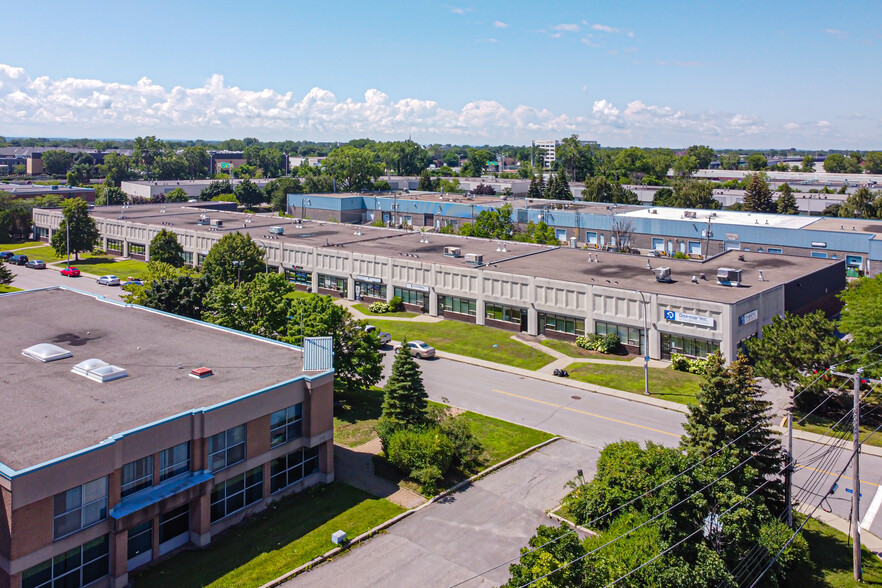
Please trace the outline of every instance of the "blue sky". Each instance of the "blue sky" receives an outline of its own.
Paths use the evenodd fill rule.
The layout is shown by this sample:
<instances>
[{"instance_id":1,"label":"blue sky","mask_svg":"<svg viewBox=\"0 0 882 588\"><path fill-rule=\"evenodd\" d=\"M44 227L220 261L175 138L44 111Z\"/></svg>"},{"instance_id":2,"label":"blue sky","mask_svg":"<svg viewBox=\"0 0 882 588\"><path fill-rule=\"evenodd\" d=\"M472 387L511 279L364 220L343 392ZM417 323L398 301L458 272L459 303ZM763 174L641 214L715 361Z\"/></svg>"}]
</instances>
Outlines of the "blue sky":
<instances>
[{"instance_id":1,"label":"blue sky","mask_svg":"<svg viewBox=\"0 0 882 588\"><path fill-rule=\"evenodd\" d=\"M880 148L882 2L858 0L843 6L813 1L740 2L486 2L474 3L384 2L60 2L49 0L27 9L4 10L3 50L0 54L0 135L119 137L152 134L165 138L219 139L250 136L266 139L346 140L361 137L478 144L527 143L534 138L558 138L574 134L612 146L683 146L701 142L715 147Z\"/></svg>"}]
</instances>

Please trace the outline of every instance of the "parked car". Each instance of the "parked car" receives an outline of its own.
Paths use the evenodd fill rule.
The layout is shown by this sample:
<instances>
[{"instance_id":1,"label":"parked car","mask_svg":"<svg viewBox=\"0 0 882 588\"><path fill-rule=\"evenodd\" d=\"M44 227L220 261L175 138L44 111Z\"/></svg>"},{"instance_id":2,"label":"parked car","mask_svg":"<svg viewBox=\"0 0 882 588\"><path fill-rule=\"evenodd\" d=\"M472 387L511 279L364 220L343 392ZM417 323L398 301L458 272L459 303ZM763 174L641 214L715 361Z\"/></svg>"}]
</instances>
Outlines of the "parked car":
<instances>
[{"instance_id":1,"label":"parked car","mask_svg":"<svg viewBox=\"0 0 882 588\"><path fill-rule=\"evenodd\" d=\"M18 254L13 256L9 259L10 263L18 265L26 265L29 260L29 258L25 255Z\"/></svg>"},{"instance_id":2,"label":"parked car","mask_svg":"<svg viewBox=\"0 0 882 588\"><path fill-rule=\"evenodd\" d=\"M98 284L102 285L113 286L120 286L120 280L117 276L113 275L105 275L100 277L96 280Z\"/></svg>"},{"instance_id":3,"label":"parked car","mask_svg":"<svg viewBox=\"0 0 882 588\"><path fill-rule=\"evenodd\" d=\"M391 334L384 332L379 331L376 326L370 325L366 325L364 331L370 333L375 333L379 340L381 345L385 345L390 343L391 339Z\"/></svg>"},{"instance_id":4,"label":"parked car","mask_svg":"<svg viewBox=\"0 0 882 588\"><path fill-rule=\"evenodd\" d=\"M411 354L419 358L435 357L436 350L423 341L416 340L414 341L409 341L408 344ZM395 345L395 352L398 353L401 347L400 345Z\"/></svg>"},{"instance_id":5,"label":"parked car","mask_svg":"<svg viewBox=\"0 0 882 588\"><path fill-rule=\"evenodd\" d=\"M46 269L46 265L44 261L34 259L36 260L31 260L26 263L26 267L32 269Z\"/></svg>"},{"instance_id":6,"label":"parked car","mask_svg":"<svg viewBox=\"0 0 882 588\"><path fill-rule=\"evenodd\" d=\"M15 254L11 251L3 251L1 252L0 253L0 260L7 261L11 259Z\"/></svg>"},{"instance_id":7,"label":"parked car","mask_svg":"<svg viewBox=\"0 0 882 588\"><path fill-rule=\"evenodd\" d=\"M61 275L68 277L78 277L82 274L78 268L69 266L61 270Z\"/></svg>"},{"instance_id":8,"label":"parked car","mask_svg":"<svg viewBox=\"0 0 882 588\"><path fill-rule=\"evenodd\" d=\"M142 280L137 278L131 277L127 278L129 279L122 285L129 286L143 286L143 284Z\"/></svg>"}]
</instances>

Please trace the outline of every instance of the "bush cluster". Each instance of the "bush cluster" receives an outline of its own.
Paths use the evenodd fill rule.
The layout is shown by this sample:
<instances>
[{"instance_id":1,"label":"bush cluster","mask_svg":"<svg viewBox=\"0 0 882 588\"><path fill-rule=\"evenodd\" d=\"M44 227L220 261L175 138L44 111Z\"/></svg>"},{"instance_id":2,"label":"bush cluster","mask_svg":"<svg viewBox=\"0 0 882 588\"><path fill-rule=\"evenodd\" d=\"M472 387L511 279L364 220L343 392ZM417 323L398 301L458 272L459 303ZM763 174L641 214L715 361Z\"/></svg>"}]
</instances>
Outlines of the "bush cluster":
<instances>
[{"instance_id":1,"label":"bush cluster","mask_svg":"<svg viewBox=\"0 0 882 588\"><path fill-rule=\"evenodd\" d=\"M691 359L681 354L672 354L671 358L672 366L674 370L687 372L695 374L702 375L706 373L707 359L697 358Z\"/></svg>"},{"instance_id":2,"label":"bush cluster","mask_svg":"<svg viewBox=\"0 0 882 588\"><path fill-rule=\"evenodd\" d=\"M378 314L386 313L390 312L390 308L388 303L379 301L377 301L370 304L369 308L370 312Z\"/></svg>"},{"instance_id":3,"label":"bush cluster","mask_svg":"<svg viewBox=\"0 0 882 588\"><path fill-rule=\"evenodd\" d=\"M585 349L597 351L608 354L618 352L621 343L618 334L613 331L605 335L592 334L587 336L583 336L577 337L576 342L577 346Z\"/></svg>"}]
</instances>

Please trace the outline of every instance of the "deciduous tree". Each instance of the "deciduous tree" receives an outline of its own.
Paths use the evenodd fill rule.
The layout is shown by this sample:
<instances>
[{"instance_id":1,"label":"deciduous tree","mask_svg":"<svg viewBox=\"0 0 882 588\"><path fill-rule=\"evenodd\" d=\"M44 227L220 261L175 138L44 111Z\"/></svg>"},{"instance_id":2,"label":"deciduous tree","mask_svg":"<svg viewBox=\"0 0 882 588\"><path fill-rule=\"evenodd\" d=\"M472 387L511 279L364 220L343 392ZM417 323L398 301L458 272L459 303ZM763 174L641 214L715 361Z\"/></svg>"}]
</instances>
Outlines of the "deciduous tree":
<instances>
[{"instance_id":1,"label":"deciduous tree","mask_svg":"<svg viewBox=\"0 0 882 588\"><path fill-rule=\"evenodd\" d=\"M89 252L100 243L100 235L94 220L89 214L88 203L78 198L70 198L62 201L63 216L58 229L52 236L50 243L58 257L63 257L67 255L69 244L69 251L74 254L76 260L80 260L78 256L80 252ZM69 243L68 240L68 226L69 228Z\"/></svg>"},{"instance_id":2,"label":"deciduous tree","mask_svg":"<svg viewBox=\"0 0 882 588\"><path fill-rule=\"evenodd\" d=\"M202 271L212 284L234 284L250 281L265 270L264 256L265 252L251 239L250 235L237 232L225 235L213 245L203 263Z\"/></svg>"},{"instance_id":3,"label":"deciduous tree","mask_svg":"<svg viewBox=\"0 0 882 588\"><path fill-rule=\"evenodd\" d=\"M166 263L174 267L182 267L184 264L184 252L183 248L180 244L175 233L166 229L163 229L151 240L149 249L150 259L159 262Z\"/></svg>"},{"instance_id":4,"label":"deciduous tree","mask_svg":"<svg viewBox=\"0 0 882 588\"><path fill-rule=\"evenodd\" d=\"M358 191L372 188L374 181L383 173L383 165L378 161L375 153L369 149L344 145L331 152L326 159L322 161L322 166L325 172L337 182L337 191Z\"/></svg>"},{"instance_id":5,"label":"deciduous tree","mask_svg":"<svg viewBox=\"0 0 882 588\"><path fill-rule=\"evenodd\" d=\"M815 165L813 156L807 154L803 158L801 168L801 172L814 172Z\"/></svg>"},{"instance_id":6,"label":"deciduous tree","mask_svg":"<svg viewBox=\"0 0 882 588\"><path fill-rule=\"evenodd\" d=\"M839 330L844 333L852 334L853 340L851 344L852 351L867 354L861 358L862 364L876 363L867 369L867 373L878 374L882 373L876 360L882 356L882 351L878 347L882 341L882 274L878 274L872 277L865 277L850 283L847 287L839 296L844 305L839 324Z\"/></svg>"},{"instance_id":7,"label":"deciduous tree","mask_svg":"<svg viewBox=\"0 0 882 588\"><path fill-rule=\"evenodd\" d=\"M692 145L686 149L686 155L695 157L698 164L698 169L708 169L715 156L715 152L711 147L704 145Z\"/></svg>"},{"instance_id":8,"label":"deciduous tree","mask_svg":"<svg viewBox=\"0 0 882 588\"><path fill-rule=\"evenodd\" d=\"M759 171L764 170L768 166L768 162L765 156L759 153L751 153L746 159L747 168L752 171Z\"/></svg>"},{"instance_id":9,"label":"deciduous tree","mask_svg":"<svg viewBox=\"0 0 882 588\"><path fill-rule=\"evenodd\" d=\"M42 152L41 156L44 172L48 174L57 176L64 175L70 170L73 164L73 155L67 151L59 150L50 150Z\"/></svg>"}]
</instances>

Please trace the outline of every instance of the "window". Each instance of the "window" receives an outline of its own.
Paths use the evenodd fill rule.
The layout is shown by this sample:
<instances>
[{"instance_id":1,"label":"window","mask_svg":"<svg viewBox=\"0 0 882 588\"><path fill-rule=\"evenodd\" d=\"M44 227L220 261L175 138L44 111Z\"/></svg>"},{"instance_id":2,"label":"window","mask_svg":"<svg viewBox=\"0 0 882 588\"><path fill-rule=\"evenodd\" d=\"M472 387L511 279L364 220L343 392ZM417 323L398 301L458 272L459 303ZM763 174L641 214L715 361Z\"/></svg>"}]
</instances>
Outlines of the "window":
<instances>
[{"instance_id":1,"label":"window","mask_svg":"<svg viewBox=\"0 0 882 588\"><path fill-rule=\"evenodd\" d=\"M274 493L287 487L318 471L318 447L297 450L270 462L270 491Z\"/></svg>"},{"instance_id":2,"label":"window","mask_svg":"<svg viewBox=\"0 0 882 588\"><path fill-rule=\"evenodd\" d=\"M129 255L145 255L146 250L144 245L140 244L130 243L128 249Z\"/></svg>"},{"instance_id":3,"label":"window","mask_svg":"<svg viewBox=\"0 0 882 588\"><path fill-rule=\"evenodd\" d=\"M210 519L212 523L241 510L247 506L263 499L263 466L258 466L245 473L241 474L215 486L211 495Z\"/></svg>"},{"instance_id":4,"label":"window","mask_svg":"<svg viewBox=\"0 0 882 588\"><path fill-rule=\"evenodd\" d=\"M639 348L642 353L644 350L644 336L641 328L618 325L599 321L595 321L595 333L599 335L605 335L615 331L618 335L622 344Z\"/></svg>"},{"instance_id":5,"label":"window","mask_svg":"<svg viewBox=\"0 0 882 588\"><path fill-rule=\"evenodd\" d=\"M124 465L122 469L121 486L121 497L123 498L153 485L153 456L151 455Z\"/></svg>"},{"instance_id":6,"label":"window","mask_svg":"<svg viewBox=\"0 0 882 588\"><path fill-rule=\"evenodd\" d=\"M284 409L272 413L270 424L271 447L275 447L284 444L301 436L302 432L302 402Z\"/></svg>"},{"instance_id":7,"label":"window","mask_svg":"<svg viewBox=\"0 0 882 588\"><path fill-rule=\"evenodd\" d=\"M163 481L189 471L190 467L190 451L189 442L185 442L160 452L160 467L159 480Z\"/></svg>"},{"instance_id":8,"label":"window","mask_svg":"<svg viewBox=\"0 0 882 588\"><path fill-rule=\"evenodd\" d=\"M773 254L782 254L782 250L783 249L779 248L768 247L766 252Z\"/></svg>"},{"instance_id":9,"label":"window","mask_svg":"<svg viewBox=\"0 0 882 588\"><path fill-rule=\"evenodd\" d=\"M360 290L360 295L364 297L371 297L383 299L385 300L387 293L387 286L383 284L379 284L359 281L355 284Z\"/></svg>"},{"instance_id":10,"label":"window","mask_svg":"<svg viewBox=\"0 0 882 588\"><path fill-rule=\"evenodd\" d=\"M693 357L706 357L719 349L719 344L715 342L704 340L666 334L662 333L661 341L662 349L662 357L669 360L673 353L681 354Z\"/></svg>"},{"instance_id":11,"label":"window","mask_svg":"<svg viewBox=\"0 0 882 588\"><path fill-rule=\"evenodd\" d=\"M476 316L476 301L468 299L450 296L439 296L439 306L445 311L469 315L470 316Z\"/></svg>"},{"instance_id":12,"label":"window","mask_svg":"<svg viewBox=\"0 0 882 588\"><path fill-rule=\"evenodd\" d=\"M518 324L522 324L522 317L526 317L526 311L519 308L496 304L488 303L485 306L485 318Z\"/></svg>"},{"instance_id":13,"label":"window","mask_svg":"<svg viewBox=\"0 0 882 588\"><path fill-rule=\"evenodd\" d=\"M688 253L691 255L701 255L701 245L700 241L688 241L687 246L688 244Z\"/></svg>"},{"instance_id":14,"label":"window","mask_svg":"<svg viewBox=\"0 0 882 588\"><path fill-rule=\"evenodd\" d=\"M21 588L43 588L56 587L73 588L87 585L109 574L109 543L108 536L104 535L81 546L70 550L51 559L25 570L21 577Z\"/></svg>"},{"instance_id":15,"label":"window","mask_svg":"<svg viewBox=\"0 0 882 588\"><path fill-rule=\"evenodd\" d=\"M193 259L194 257L192 252L183 251L181 254L185 265L190 266L193 264Z\"/></svg>"},{"instance_id":16,"label":"window","mask_svg":"<svg viewBox=\"0 0 882 588\"><path fill-rule=\"evenodd\" d=\"M212 472L218 471L244 460L246 456L246 425L241 425L217 434L209 438L209 456L208 463Z\"/></svg>"},{"instance_id":17,"label":"window","mask_svg":"<svg viewBox=\"0 0 882 588\"><path fill-rule=\"evenodd\" d=\"M159 529L159 542L163 543L185 533L189 533L189 504L184 505L161 515L160 514Z\"/></svg>"},{"instance_id":18,"label":"window","mask_svg":"<svg viewBox=\"0 0 882 588\"><path fill-rule=\"evenodd\" d=\"M566 242L567 240L567 230L565 229L555 229L555 234L558 241L562 242Z\"/></svg>"},{"instance_id":19,"label":"window","mask_svg":"<svg viewBox=\"0 0 882 588\"><path fill-rule=\"evenodd\" d=\"M421 307L425 307L425 300L426 296L425 293L413 290L396 287L394 289L394 295L400 297L404 303L415 305Z\"/></svg>"},{"instance_id":20,"label":"window","mask_svg":"<svg viewBox=\"0 0 882 588\"><path fill-rule=\"evenodd\" d=\"M544 330L554 331L581 336L585 336L585 320L550 314L539 314L540 328L540 333Z\"/></svg>"},{"instance_id":21,"label":"window","mask_svg":"<svg viewBox=\"0 0 882 588\"><path fill-rule=\"evenodd\" d=\"M811 257L814 258L825 258L825 260L828 256L829 255L825 252L821 252L813 251L811 253Z\"/></svg>"},{"instance_id":22,"label":"window","mask_svg":"<svg viewBox=\"0 0 882 588\"><path fill-rule=\"evenodd\" d=\"M652 249L656 251L663 251L664 249L664 239L660 238L652 238Z\"/></svg>"},{"instance_id":23,"label":"window","mask_svg":"<svg viewBox=\"0 0 882 588\"><path fill-rule=\"evenodd\" d=\"M860 269L862 266L862 256L846 255L846 266L851 268L851 267Z\"/></svg>"},{"instance_id":24,"label":"window","mask_svg":"<svg viewBox=\"0 0 882 588\"><path fill-rule=\"evenodd\" d=\"M294 282L292 283L310 286L312 283L312 273L310 272L299 270L292 271L287 271L287 275L289 282Z\"/></svg>"},{"instance_id":25,"label":"window","mask_svg":"<svg viewBox=\"0 0 882 588\"><path fill-rule=\"evenodd\" d=\"M128 529L128 550L127 559L131 559L152 549L153 528L152 519Z\"/></svg>"},{"instance_id":26,"label":"window","mask_svg":"<svg viewBox=\"0 0 882 588\"><path fill-rule=\"evenodd\" d=\"M586 243L591 244L589 245L594 245L598 243L597 236L597 232L586 232Z\"/></svg>"},{"instance_id":27,"label":"window","mask_svg":"<svg viewBox=\"0 0 882 588\"><path fill-rule=\"evenodd\" d=\"M54 538L58 539L92 525L106 518L107 512L107 477L102 477L54 496Z\"/></svg>"},{"instance_id":28,"label":"window","mask_svg":"<svg viewBox=\"0 0 882 588\"><path fill-rule=\"evenodd\" d=\"M347 295L347 278L339 278L332 276L322 274L318 274L318 288L320 288L337 291Z\"/></svg>"},{"instance_id":29,"label":"window","mask_svg":"<svg viewBox=\"0 0 882 588\"><path fill-rule=\"evenodd\" d=\"M107 244L106 249L107 251L122 252L122 241L117 240L113 239L107 239Z\"/></svg>"}]
</instances>

